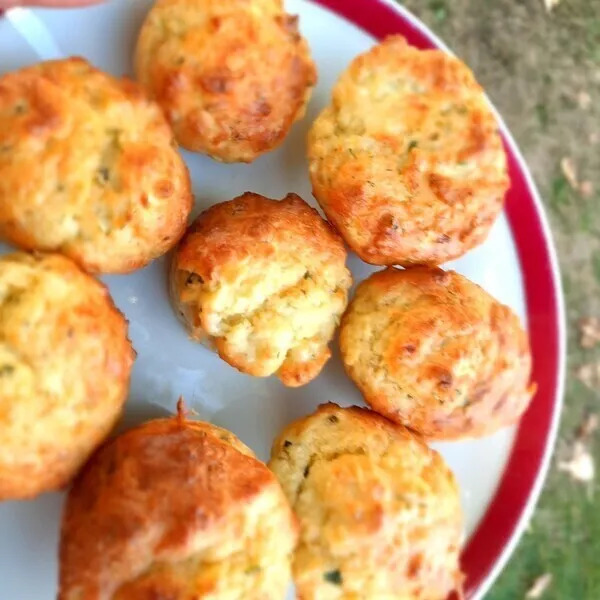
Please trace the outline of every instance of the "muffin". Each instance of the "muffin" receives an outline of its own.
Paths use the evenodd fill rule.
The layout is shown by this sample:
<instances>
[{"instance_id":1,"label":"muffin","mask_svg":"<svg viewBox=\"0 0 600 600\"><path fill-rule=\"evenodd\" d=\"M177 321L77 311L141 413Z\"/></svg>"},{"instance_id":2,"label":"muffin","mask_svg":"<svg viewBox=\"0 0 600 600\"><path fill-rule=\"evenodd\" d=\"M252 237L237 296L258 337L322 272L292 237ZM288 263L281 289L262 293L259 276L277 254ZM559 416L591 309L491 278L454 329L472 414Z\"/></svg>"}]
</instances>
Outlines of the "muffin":
<instances>
[{"instance_id":1,"label":"muffin","mask_svg":"<svg viewBox=\"0 0 600 600\"><path fill-rule=\"evenodd\" d=\"M138 85L125 79L116 79L96 69L80 57L42 63L0 76L0 237L22 248L62 252L91 272L124 273L142 267L171 248L184 232L192 202L188 172L176 149L171 130L158 105L146 99Z\"/></svg>"},{"instance_id":2,"label":"muffin","mask_svg":"<svg viewBox=\"0 0 600 600\"><path fill-rule=\"evenodd\" d=\"M528 405L535 391L535 385L530 383L531 359L528 337L518 318L509 307L502 305L481 288L458 273L437 268L416 267L406 270L391 268L376 273L360 284L342 322L340 340L342 359L348 374L360 389L367 403L379 413L432 439L452 439L485 435L517 421Z\"/></svg>"},{"instance_id":3,"label":"muffin","mask_svg":"<svg viewBox=\"0 0 600 600\"><path fill-rule=\"evenodd\" d=\"M135 54L135 67L138 79L150 95L161 104L181 145L190 150L203 153L223 162L249 162L280 145L294 122L302 117L312 89L316 82L316 71L306 42L298 31L298 17L285 14L281 0L158 0L150 11L141 30Z\"/></svg>"},{"instance_id":4,"label":"muffin","mask_svg":"<svg viewBox=\"0 0 600 600\"><path fill-rule=\"evenodd\" d=\"M322 218L297 195L289 194L280 201L248 192L232 200L215 205L200 215L187 232L174 254L170 277L171 296L175 309L194 339L212 344L224 360L244 373L262 377L276 374L286 386L299 386L316 377L330 356L328 345L346 305L351 276L345 265L346 253L342 240Z\"/></svg>"},{"instance_id":5,"label":"muffin","mask_svg":"<svg viewBox=\"0 0 600 600\"><path fill-rule=\"evenodd\" d=\"M293 562L293 573L300 600L314 600L373 598L398 598L416 600L445 600L451 591L460 589L462 578L459 567L459 553L462 536L462 519L458 489L455 479L439 454L425 445L416 435L369 410L356 407L341 408L333 403L319 406L317 412L287 426L274 443L270 466L279 479L300 523L300 538Z\"/></svg>"},{"instance_id":6,"label":"muffin","mask_svg":"<svg viewBox=\"0 0 600 600\"><path fill-rule=\"evenodd\" d=\"M509 182L505 156L495 117L481 88L468 68L458 59L438 50L419 50L408 45L402 36L391 36L354 60L335 85L331 102L314 122L308 137L309 170L315 197L350 247L367 263L383 265L439 264L459 256L484 241L492 224L500 212Z\"/></svg>"},{"instance_id":7,"label":"muffin","mask_svg":"<svg viewBox=\"0 0 600 600\"><path fill-rule=\"evenodd\" d=\"M30 498L46 491L59 489L71 480L88 457L107 435L120 415L127 393L134 352L127 337L127 322L115 307L105 287L99 282L83 272L70 260L59 255L15 253L0 256L0 440L0 499Z\"/></svg>"},{"instance_id":8,"label":"muffin","mask_svg":"<svg viewBox=\"0 0 600 600\"><path fill-rule=\"evenodd\" d=\"M110 442L97 452L74 483L67 500L63 517L60 547L60 581L59 600L121 600L178 599L241 599L282 600L289 582L291 556L297 537L297 524L276 477L233 434L207 423L186 421L181 413L178 417L151 421L129 431Z\"/></svg>"}]
</instances>

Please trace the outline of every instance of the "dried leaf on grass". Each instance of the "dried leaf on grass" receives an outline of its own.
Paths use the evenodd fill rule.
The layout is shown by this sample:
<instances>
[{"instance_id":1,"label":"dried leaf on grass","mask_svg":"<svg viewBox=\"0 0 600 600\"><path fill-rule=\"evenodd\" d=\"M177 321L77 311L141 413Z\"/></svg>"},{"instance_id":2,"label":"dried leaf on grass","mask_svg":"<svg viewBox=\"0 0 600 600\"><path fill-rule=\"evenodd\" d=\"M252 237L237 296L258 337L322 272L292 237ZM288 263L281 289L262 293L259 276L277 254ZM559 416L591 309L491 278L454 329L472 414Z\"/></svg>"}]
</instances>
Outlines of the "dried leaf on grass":
<instances>
[{"instance_id":1,"label":"dried leaf on grass","mask_svg":"<svg viewBox=\"0 0 600 600\"><path fill-rule=\"evenodd\" d=\"M549 12L559 4L561 0L544 0L544 4L547 11L548 12Z\"/></svg>"},{"instance_id":2,"label":"dried leaf on grass","mask_svg":"<svg viewBox=\"0 0 600 600\"><path fill-rule=\"evenodd\" d=\"M578 428L577 433L577 441L583 442L587 440L598 428L600 424L600 419L596 413L588 413Z\"/></svg>"},{"instance_id":3,"label":"dried leaf on grass","mask_svg":"<svg viewBox=\"0 0 600 600\"><path fill-rule=\"evenodd\" d=\"M578 182L577 173L575 165L573 161L570 157L563 157L561 160L560 165L562 172L572 189L578 189L579 185Z\"/></svg>"},{"instance_id":4,"label":"dried leaf on grass","mask_svg":"<svg viewBox=\"0 0 600 600\"><path fill-rule=\"evenodd\" d=\"M582 442L576 441L573 447L571 459L567 460L561 460L558 464L558 469L569 474L574 480L582 482L589 482L593 480L595 476L595 464L592 456Z\"/></svg>"},{"instance_id":5,"label":"dried leaf on grass","mask_svg":"<svg viewBox=\"0 0 600 600\"><path fill-rule=\"evenodd\" d=\"M590 106L591 102L591 96L584 90L583 90L579 92L577 96L577 100L579 107L585 110L586 109Z\"/></svg>"},{"instance_id":6,"label":"dried leaf on grass","mask_svg":"<svg viewBox=\"0 0 600 600\"><path fill-rule=\"evenodd\" d=\"M576 377L584 384L591 389L598 389L600 382L600 363L588 363L580 366L576 373Z\"/></svg>"},{"instance_id":7,"label":"dried leaf on grass","mask_svg":"<svg viewBox=\"0 0 600 600\"><path fill-rule=\"evenodd\" d=\"M589 134L589 142L593 145L597 144L600 140L600 134L597 133L597 132L593 132Z\"/></svg>"},{"instance_id":8,"label":"dried leaf on grass","mask_svg":"<svg viewBox=\"0 0 600 600\"><path fill-rule=\"evenodd\" d=\"M534 600L540 598L550 585L553 577L551 573L546 573L536 578L531 586L527 592L525 598Z\"/></svg>"},{"instance_id":9,"label":"dried leaf on grass","mask_svg":"<svg viewBox=\"0 0 600 600\"><path fill-rule=\"evenodd\" d=\"M581 319L579 323L580 335L581 333L580 341L581 347L588 349L593 347L600 342L600 320L596 317L587 317Z\"/></svg>"},{"instance_id":10,"label":"dried leaf on grass","mask_svg":"<svg viewBox=\"0 0 600 600\"><path fill-rule=\"evenodd\" d=\"M594 190L592 182L586 180L580 183L579 190L582 196L587 198L592 196L594 192Z\"/></svg>"}]
</instances>

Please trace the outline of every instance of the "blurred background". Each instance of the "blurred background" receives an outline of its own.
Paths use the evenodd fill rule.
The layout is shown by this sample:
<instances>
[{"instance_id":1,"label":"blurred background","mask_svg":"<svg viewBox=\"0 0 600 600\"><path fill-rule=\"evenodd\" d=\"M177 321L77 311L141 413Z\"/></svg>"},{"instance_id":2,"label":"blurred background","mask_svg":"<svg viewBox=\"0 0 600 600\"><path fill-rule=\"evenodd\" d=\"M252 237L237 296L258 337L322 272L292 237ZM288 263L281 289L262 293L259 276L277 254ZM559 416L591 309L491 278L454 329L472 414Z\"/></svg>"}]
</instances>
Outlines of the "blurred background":
<instances>
[{"instance_id":1,"label":"blurred background","mask_svg":"<svg viewBox=\"0 0 600 600\"><path fill-rule=\"evenodd\" d=\"M600 458L600 245L600 0L403 0L404 5L433 29L473 70L509 126L525 156L545 202L559 256L568 317L568 369L565 401L558 443L546 484L533 518L512 559L485 600L514 600L519 599L600 600L600 485L595 477L594 458Z\"/></svg>"},{"instance_id":2,"label":"blurred background","mask_svg":"<svg viewBox=\"0 0 600 600\"><path fill-rule=\"evenodd\" d=\"M545 487L532 520L512 558L485 600L600 600L600 488L594 465L600 458L600 0L401 0L403 4L437 33L457 55L471 67L507 123L526 158L544 200L559 255L568 319L568 364L566 393L559 438Z\"/></svg>"}]
</instances>

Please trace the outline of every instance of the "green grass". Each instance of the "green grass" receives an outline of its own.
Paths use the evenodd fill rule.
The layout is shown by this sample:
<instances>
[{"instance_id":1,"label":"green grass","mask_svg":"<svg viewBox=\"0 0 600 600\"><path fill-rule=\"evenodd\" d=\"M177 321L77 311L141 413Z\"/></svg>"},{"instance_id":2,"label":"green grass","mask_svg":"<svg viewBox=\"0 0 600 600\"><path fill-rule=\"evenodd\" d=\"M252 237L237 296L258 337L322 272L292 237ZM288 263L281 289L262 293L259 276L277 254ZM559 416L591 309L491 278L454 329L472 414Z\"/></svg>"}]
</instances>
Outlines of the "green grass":
<instances>
[{"instance_id":1,"label":"green grass","mask_svg":"<svg viewBox=\"0 0 600 600\"><path fill-rule=\"evenodd\" d=\"M549 118L548 109L546 105L542 103L540 103L535 106L536 113L538 120L540 128L546 130L548 126L549 122Z\"/></svg>"},{"instance_id":2,"label":"green grass","mask_svg":"<svg viewBox=\"0 0 600 600\"><path fill-rule=\"evenodd\" d=\"M595 277L599 285L600 283L600 251L596 251L592 256L592 264L594 277Z\"/></svg>"},{"instance_id":3,"label":"green grass","mask_svg":"<svg viewBox=\"0 0 600 600\"><path fill-rule=\"evenodd\" d=\"M448 6L444 0L433 0L429 2L429 9L431 10L434 17L438 23L443 23L447 19L448 15Z\"/></svg>"},{"instance_id":4,"label":"green grass","mask_svg":"<svg viewBox=\"0 0 600 600\"><path fill-rule=\"evenodd\" d=\"M570 190L569 185L565 177L562 174L555 177L552 182L551 192L548 198L549 206L560 214L561 208L569 206L570 202Z\"/></svg>"}]
</instances>

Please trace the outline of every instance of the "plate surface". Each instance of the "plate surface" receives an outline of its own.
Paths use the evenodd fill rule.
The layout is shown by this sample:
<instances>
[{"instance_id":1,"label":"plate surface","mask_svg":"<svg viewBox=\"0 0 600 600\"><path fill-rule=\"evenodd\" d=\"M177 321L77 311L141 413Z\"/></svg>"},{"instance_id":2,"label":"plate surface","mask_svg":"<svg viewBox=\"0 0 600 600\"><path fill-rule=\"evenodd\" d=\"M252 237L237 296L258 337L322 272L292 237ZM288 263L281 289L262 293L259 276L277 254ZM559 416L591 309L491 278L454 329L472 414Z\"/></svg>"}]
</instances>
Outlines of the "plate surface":
<instances>
[{"instance_id":1,"label":"plate surface","mask_svg":"<svg viewBox=\"0 0 600 600\"><path fill-rule=\"evenodd\" d=\"M534 357L534 376L540 390L518 428L509 428L482 440L436 445L455 472L460 483L468 542L463 557L469 597L481 598L513 549L540 490L554 439L562 394L564 343L563 309L555 255L539 198L519 152L503 125L512 182L505 211L483 245L448 266L461 272L517 311L529 327ZM286 389L275 378L259 379L240 374L202 346L189 341L170 308L166 290L165 257L133 275L104 277L118 306L130 321L130 336L138 353L122 428L172 412L180 393L200 417L232 430L265 460L275 434L289 421L312 411L320 402L333 401L343 405L362 403L358 392L344 374L337 351L318 379L299 389ZM249 165L222 165L202 156L183 153L190 170L196 199L194 215L214 203L231 198L247 190L278 198L294 191L313 204L305 156L305 137L311 122L327 102L334 81L355 55L369 48L376 39L390 33L403 33L412 44L422 47L444 46L423 25L390 0L287 0L287 11L300 15L300 28L308 40L319 71L319 81L304 120L296 124L282 147ZM0 20L0 73L44 59L81 54L100 67L116 75L131 73L131 56L137 33L151 0L112 1L96 7L64 11L16 9ZM34 501L0 503L0 600L44 600L54 598L57 584L56 550L63 494L47 494ZM374 270L351 254L348 262L357 281ZM0 245L0 253L10 248Z\"/></svg>"}]
</instances>

